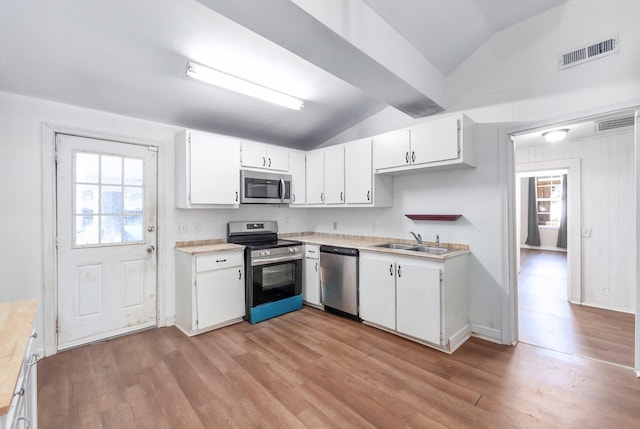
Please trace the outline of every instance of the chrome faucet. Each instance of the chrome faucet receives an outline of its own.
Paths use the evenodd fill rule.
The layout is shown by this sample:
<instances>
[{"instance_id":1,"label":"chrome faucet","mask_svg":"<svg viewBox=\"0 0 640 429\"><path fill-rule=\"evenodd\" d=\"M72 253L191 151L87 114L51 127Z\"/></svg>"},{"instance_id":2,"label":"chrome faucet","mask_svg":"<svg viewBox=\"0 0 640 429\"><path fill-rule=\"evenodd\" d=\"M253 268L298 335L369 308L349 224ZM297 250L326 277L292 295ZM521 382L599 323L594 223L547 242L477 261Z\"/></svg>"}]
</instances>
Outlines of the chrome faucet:
<instances>
[{"instance_id":1,"label":"chrome faucet","mask_svg":"<svg viewBox=\"0 0 640 429\"><path fill-rule=\"evenodd\" d=\"M440 247L440 241L439 234L436 234L436 239L435 246L436 248Z\"/></svg>"},{"instance_id":2,"label":"chrome faucet","mask_svg":"<svg viewBox=\"0 0 640 429\"><path fill-rule=\"evenodd\" d=\"M414 238L415 238L419 245L423 243L421 235L419 234L416 235L414 232L410 231L410 234L412 234Z\"/></svg>"}]
</instances>

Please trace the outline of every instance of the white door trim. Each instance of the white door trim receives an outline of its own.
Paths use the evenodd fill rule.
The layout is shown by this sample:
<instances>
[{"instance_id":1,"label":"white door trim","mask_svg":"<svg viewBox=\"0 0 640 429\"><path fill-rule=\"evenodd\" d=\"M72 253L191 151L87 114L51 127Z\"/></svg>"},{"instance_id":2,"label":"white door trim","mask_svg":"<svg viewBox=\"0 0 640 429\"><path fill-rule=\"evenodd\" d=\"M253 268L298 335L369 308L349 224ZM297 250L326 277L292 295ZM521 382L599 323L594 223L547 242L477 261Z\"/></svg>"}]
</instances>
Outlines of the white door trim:
<instances>
[{"instance_id":1,"label":"white door trim","mask_svg":"<svg viewBox=\"0 0 640 429\"><path fill-rule=\"evenodd\" d=\"M124 143L159 148L159 143L111 135L109 134L42 123L42 170L43 244L43 266L44 352L45 356L56 354L58 345L56 331L58 286L57 277L56 227L57 223L56 204L57 197L56 190L56 156L55 151L57 134L65 134L89 138L114 141ZM165 301L164 292L164 282L159 274L161 261L159 250L161 246L160 241L160 225L164 224L164 213L157 202L158 207L156 228L158 232L157 243L157 257L156 284L157 292L156 319L158 324L161 319L161 304ZM157 185L155 194L159 195L163 192L156 176ZM158 171L161 169L160 153L158 149Z\"/></svg>"}]
</instances>

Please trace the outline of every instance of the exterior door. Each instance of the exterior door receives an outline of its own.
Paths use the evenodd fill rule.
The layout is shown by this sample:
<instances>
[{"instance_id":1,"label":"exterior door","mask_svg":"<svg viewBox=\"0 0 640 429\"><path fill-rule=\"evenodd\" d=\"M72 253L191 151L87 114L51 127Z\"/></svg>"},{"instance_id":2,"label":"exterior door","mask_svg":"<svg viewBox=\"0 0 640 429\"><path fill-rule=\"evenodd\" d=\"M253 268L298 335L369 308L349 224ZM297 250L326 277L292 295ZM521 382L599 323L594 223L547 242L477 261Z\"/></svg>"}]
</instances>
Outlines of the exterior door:
<instances>
[{"instance_id":1,"label":"exterior door","mask_svg":"<svg viewBox=\"0 0 640 429\"><path fill-rule=\"evenodd\" d=\"M57 199L58 343L59 350L156 325L156 192L157 148L60 134L56 138L57 160Z\"/></svg>"}]
</instances>

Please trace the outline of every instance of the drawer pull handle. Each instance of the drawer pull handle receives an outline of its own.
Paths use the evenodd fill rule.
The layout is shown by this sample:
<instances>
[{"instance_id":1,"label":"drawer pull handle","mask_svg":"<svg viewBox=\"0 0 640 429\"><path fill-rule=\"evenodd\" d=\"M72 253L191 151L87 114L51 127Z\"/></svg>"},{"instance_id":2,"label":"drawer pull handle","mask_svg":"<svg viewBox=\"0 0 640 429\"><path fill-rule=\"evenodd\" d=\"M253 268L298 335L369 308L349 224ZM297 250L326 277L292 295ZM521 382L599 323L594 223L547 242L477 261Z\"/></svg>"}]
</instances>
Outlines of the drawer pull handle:
<instances>
[{"instance_id":1,"label":"drawer pull handle","mask_svg":"<svg viewBox=\"0 0 640 429\"><path fill-rule=\"evenodd\" d=\"M216 260L216 263L220 263L225 262L228 260L226 259L219 259L221 260Z\"/></svg>"},{"instance_id":2,"label":"drawer pull handle","mask_svg":"<svg viewBox=\"0 0 640 429\"><path fill-rule=\"evenodd\" d=\"M239 271L239 280L243 279L242 278L242 274L240 269Z\"/></svg>"}]
</instances>

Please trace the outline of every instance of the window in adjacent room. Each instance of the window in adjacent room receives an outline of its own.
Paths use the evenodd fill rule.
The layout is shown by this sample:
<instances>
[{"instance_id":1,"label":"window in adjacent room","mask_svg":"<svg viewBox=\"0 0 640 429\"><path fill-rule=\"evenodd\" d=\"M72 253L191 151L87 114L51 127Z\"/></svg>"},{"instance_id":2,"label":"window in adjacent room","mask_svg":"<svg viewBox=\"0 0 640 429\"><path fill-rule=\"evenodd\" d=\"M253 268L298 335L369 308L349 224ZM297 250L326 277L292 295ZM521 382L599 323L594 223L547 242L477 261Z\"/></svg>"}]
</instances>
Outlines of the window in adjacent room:
<instances>
[{"instance_id":1,"label":"window in adjacent room","mask_svg":"<svg viewBox=\"0 0 640 429\"><path fill-rule=\"evenodd\" d=\"M558 227L560 223L562 203L562 176L537 176L536 181L537 211L538 226L549 226Z\"/></svg>"}]
</instances>

